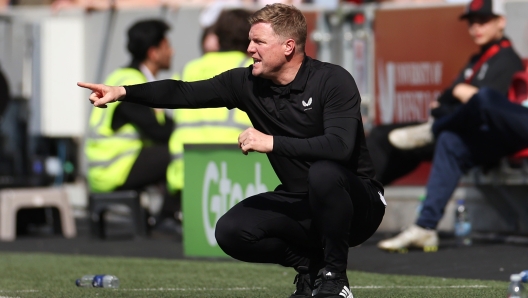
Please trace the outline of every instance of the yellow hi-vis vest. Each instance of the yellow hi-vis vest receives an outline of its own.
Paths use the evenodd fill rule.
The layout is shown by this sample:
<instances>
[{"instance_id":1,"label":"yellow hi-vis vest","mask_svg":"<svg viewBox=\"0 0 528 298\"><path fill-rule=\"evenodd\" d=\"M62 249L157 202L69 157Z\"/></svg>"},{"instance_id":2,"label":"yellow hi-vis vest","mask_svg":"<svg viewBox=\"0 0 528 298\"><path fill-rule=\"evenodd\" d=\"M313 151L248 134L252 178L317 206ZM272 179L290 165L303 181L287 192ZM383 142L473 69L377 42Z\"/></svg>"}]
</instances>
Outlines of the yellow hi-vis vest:
<instances>
[{"instance_id":1,"label":"yellow hi-vis vest","mask_svg":"<svg viewBox=\"0 0 528 298\"><path fill-rule=\"evenodd\" d=\"M112 121L116 107L121 103L119 102L107 104L107 109L93 108L90 116L88 132L85 145L85 152L88 162L88 166L87 181L91 192L106 192L111 191L124 184L132 167L136 160L139 153L146 143L141 137L136 127L128 122L116 131L111 128ZM112 72L105 82L106 85L115 86L139 84L148 82L146 78L139 70L132 68L122 68ZM156 113L158 121L162 122L165 120L162 114L160 118Z\"/></svg>"},{"instance_id":2,"label":"yellow hi-vis vest","mask_svg":"<svg viewBox=\"0 0 528 298\"><path fill-rule=\"evenodd\" d=\"M184 182L183 144L203 144L207 143L218 144L237 144L239 134L252 125L246 113L237 109L228 110L227 108L209 108L207 109L174 109L174 117L178 124L170 139L169 145L172 161L168 166L167 175L168 189L173 192L183 189ZM236 51L228 52L212 52L204 54L201 58L196 59L188 63L184 68L182 75L182 81L195 81L208 79L225 71L238 67L246 67L252 64L252 60L244 53Z\"/></svg>"}]
</instances>

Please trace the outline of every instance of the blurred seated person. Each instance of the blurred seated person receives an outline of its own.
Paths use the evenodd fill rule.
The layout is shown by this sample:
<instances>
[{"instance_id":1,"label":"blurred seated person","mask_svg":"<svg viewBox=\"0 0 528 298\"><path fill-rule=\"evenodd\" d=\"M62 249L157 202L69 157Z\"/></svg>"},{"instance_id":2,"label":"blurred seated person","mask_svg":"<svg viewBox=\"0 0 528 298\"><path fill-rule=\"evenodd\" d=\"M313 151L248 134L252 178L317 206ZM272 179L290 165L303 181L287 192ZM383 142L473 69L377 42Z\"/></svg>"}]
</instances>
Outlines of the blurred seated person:
<instances>
[{"instance_id":1,"label":"blurred seated person","mask_svg":"<svg viewBox=\"0 0 528 298\"><path fill-rule=\"evenodd\" d=\"M474 0L461 17L468 20L470 34L482 48L481 56L491 56L487 59L477 58L472 59L473 64L464 71L466 82L456 83L451 92L453 98L449 100L439 101L433 113L446 109L441 117L435 117L432 127L432 132L436 141L431 172L427 183L425 200L415 224L394 237L377 243L380 249L392 251L413 247L421 248L425 251L436 251L439 242L436 228L443 215L447 204L458 184L460 177L472 167L491 164L503 157L514 153L528 146L528 109L520 105L514 104L509 101L506 94L513 73L523 69L522 61L513 50L508 40L503 37L505 18L495 10L497 2L489 0ZM486 84L469 84L474 77L481 80L489 76L494 79Z\"/></svg>"},{"instance_id":2,"label":"blurred seated person","mask_svg":"<svg viewBox=\"0 0 528 298\"><path fill-rule=\"evenodd\" d=\"M174 117L179 122L170 139L170 151L173 159L168 168L167 175L170 191L178 196L184 188L184 173L183 150L184 144L215 144L232 143L246 129L252 125L246 113L237 109L229 110L225 108L209 108L205 109L174 109ZM252 13L242 9L231 9L222 12L213 26L214 34L218 37L219 51L205 52L201 57L187 63L183 69L182 80L189 82L208 79L228 70L239 67L246 67L252 64L253 60L249 57L246 51L249 44L249 35L250 25L248 19Z\"/></svg>"},{"instance_id":3,"label":"blurred seated person","mask_svg":"<svg viewBox=\"0 0 528 298\"><path fill-rule=\"evenodd\" d=\"M108 192L122 190L136 190L152 185L162 185L162 192L166 193L166 172L170 159L168 142L175 125L171 117L166 116L164 109L155 109L130 103L117 102L104 109L92 108L89 123L89 132L86 139L85 152L88 162L87 182L91 192ZM127 48L132 57L131 61L128 66L116 70L107 77L105 84L116 86L139 84L154 81L159 71L169 69L173 51L166 34L170 27L162 20L143 20L132 25L127 32L128 37ZM164 205L180 205L167 197Z\"/></svg>"},{"instance_id":4,"label":"blurred seated person","mask_svg":"<svg viewBox=\"0 0 528 298\"><path fill-rule=\"evenodd\" d=\"M522 61L518 55L513 49L510 42L504 35L506 21L503 8L500 2L493 0L477 0L468 5L467 12L461 17L468 22L469 35L480 48L480 52L471 57L451 86L444 91L437 100L431 104L431 119L425 123L405 123L382 125L373 128L367 138L367 144L373 160L378 180L385 186L413 171L424 161L432 160L434 149L434 139L432 135L431 128L434 119L439 119L453 112L468 101L472 90L484 87L489 87L507 96L513 74L523 69Z\"/></svg>"}]
</instances>

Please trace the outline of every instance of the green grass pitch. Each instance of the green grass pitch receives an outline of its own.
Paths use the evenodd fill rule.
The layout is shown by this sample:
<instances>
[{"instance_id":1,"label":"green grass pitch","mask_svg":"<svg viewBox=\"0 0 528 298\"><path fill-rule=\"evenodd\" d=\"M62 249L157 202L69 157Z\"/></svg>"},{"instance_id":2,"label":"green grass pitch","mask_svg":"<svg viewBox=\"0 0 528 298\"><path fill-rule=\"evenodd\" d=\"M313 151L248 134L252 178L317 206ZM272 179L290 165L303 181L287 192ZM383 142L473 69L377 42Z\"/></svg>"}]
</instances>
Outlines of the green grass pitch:
<instances>
[{"instance_id":1,"label":"green grass pitch","mask_svg":"<svg viewBox=\"0 0 528 298\"><path fill-rule=\"evenodd\" d=\"M295 274L293 270L275 265L250 264L234 261L182 260L174 260L135 258L103 257L25 253L0 253L0 298L25 297L176 297L288 297L294 289L293 281ZM353 271L347 271L354 298L372 297L506 297L507 282L410 276L376 274ZM112 274L118 276L121 284L119 289L76 288L75 280L84 274Z\"/></svg>"}]
</instances>

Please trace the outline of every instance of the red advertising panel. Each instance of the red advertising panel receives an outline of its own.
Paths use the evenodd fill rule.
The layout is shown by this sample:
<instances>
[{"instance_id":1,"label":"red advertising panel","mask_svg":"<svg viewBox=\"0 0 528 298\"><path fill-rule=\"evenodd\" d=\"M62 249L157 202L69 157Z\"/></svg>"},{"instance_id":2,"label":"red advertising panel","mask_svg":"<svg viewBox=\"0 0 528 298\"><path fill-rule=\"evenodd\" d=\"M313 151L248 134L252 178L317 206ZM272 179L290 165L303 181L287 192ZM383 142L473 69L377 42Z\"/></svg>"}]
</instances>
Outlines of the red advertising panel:
<instances>
[{"instance_id":1,"label":"red advertising panel","mask_svg":"<svg viewBox=\"0 0 528 298\"><path fill-rule=\"evenodd\" d=\"M470 55L477 52L478 48L469 37L467 23L458 19L465 9L463 5L448 5L443 6L408 8L383 8L376 11L375 20L375 112L374 124L384 124L414 121L425 121L429 115L429 103L435 100L444 88L448 87L468 60Z\"/></svg>"}]
</instances>

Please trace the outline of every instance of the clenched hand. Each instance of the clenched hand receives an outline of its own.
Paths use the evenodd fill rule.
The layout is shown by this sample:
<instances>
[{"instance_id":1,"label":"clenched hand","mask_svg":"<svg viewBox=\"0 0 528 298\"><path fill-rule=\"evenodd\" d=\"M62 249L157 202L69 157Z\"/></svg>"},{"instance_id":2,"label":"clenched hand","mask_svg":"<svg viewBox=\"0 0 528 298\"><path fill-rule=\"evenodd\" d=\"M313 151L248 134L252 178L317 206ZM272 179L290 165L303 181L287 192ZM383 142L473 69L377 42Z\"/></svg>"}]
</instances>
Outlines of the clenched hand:
<instances>
[{"instance_id":1,"label":"clenched hand","mask_svg":"<svg viewBox=\"0 0 528 298\"><path fill-rule=\"evenodd\" d=\"M262 153L270 153L273 149L273 136L265 134L253 128L248 128L243 132L239 135L238 140L239 147L241 148L243 153L246 155L250 152L256 151Z\"/></svg>"}]
</instances>

